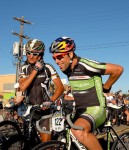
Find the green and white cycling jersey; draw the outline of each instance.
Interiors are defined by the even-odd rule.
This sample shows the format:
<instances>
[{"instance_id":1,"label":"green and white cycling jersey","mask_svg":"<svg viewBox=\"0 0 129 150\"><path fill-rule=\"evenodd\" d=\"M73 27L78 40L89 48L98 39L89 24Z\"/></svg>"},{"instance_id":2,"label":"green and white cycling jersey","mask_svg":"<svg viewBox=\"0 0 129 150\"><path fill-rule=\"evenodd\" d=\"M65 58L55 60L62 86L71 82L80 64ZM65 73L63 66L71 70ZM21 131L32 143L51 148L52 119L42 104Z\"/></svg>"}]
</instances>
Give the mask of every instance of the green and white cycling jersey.
<instances>
[{"instance_id":1,"label":"green and white cycling jersey","mask_svg":"<svg viewBox=\"0 0 129 150\"><path fill-rule=\"evenodd\" d=\"M95 106L100 106L105 107L106 105L106 100L104 95L103 94L102 83L102 79L101 75L103 75L106 69L106 63L102 63L95 61L78 57L78 61L76 66L75 66L73 70L67 70L64 72L68 77L69 82L72 88L74 99L75 99L77 108L85 108Z\"/></svg>"}]
</instances>

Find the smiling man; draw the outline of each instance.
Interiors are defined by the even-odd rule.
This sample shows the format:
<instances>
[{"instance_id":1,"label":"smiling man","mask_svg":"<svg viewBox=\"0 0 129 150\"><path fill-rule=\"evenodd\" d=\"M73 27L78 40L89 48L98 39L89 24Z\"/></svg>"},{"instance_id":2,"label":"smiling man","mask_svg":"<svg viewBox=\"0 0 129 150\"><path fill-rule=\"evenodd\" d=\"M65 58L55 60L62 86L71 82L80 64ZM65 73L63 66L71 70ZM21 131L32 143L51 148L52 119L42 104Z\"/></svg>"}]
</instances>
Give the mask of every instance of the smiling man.
<instances>
[{"instance_id":1,"label":"smiling man","mask_svg":"<svg viewBox=\"0 0 129 150\"><path fill-rule=\"evenodd\" d=\"M67 76L72 89L73 94L77 109L76 116L75 115L76 121L73 123L78 126L82 126L84 129L83 131L79 130L75 130L71 129L72 132L76 138L90 150L102 150L102 148L97 139L92 132L92 131L98 127L102 124L103 124L106 118L106 109L105 111L106 103L105 98L103 92L107 93L108 92L109 92L112 86L117 80L119 78L123 71L123 67L119 65L112 64L106 63L101 63L84 58L78 57L75 53L76 46L74 40L68 37L59 37L61 38L57 38L54 42L53 41L50 47L50 53L52 53L53 58L63 73L65 73ZM109 77L107 81L106 81L104 85L102 83L101 75L109 75Z\"/></svg>"},{"instance_id":2,"label":"smiling man","mask_svg":"<svg viewBox=\"0 0 129 150\"><path fill-rule=\"evenodd\" d=\"M27 59L26 63L22 66L19 80L20 88L21 91L26 93L25 98L26 102L30 105L34 105L41 104L44 102L49 101L49 100L54 101L61 95L64 90L64 88L60 78L57 72L54 67L50 64L44 62L43 59L44 54L45 46L43 42L37 39L33 39L33 40L28 41L26 45L26 53ZM50 98L49 92L50 84L52 80L56 87L56 89L53 94ZM43 142L47 141L51 139L51 135L43 134L41 134L41 137ZM50 112L49 108L44 111L40 113L42 114L37 114L41 116L45 113L45 114L49 114ZM49 125L49 120L46 119L44 123L44 126L47 128Z\"/></svg>"}]
</instances>

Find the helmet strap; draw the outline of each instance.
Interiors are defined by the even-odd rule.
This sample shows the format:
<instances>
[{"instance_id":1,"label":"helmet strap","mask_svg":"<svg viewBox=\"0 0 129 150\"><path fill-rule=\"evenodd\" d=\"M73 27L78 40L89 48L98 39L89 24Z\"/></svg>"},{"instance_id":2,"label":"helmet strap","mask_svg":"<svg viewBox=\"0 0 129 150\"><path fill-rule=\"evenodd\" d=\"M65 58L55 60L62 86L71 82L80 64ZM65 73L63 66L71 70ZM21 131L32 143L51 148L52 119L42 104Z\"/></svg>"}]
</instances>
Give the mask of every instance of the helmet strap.
<instances>
[{"instance_id":1,"label":"helmet strap","mask_svg":"<svg viewBox=\"0 0 129 150\"><path fill-rule=\"evenodd\" d=\"M74 59L70 58L70 64L72 64L73 60Z\"/></svg>"},{"instance_id":2,"label":"helmet strap","mask_svg":"<svg viewBox=\"0 0 129 150\"><path fill-rule=\"evenodd\" d=\"M69 52L68 54L70 58L70 65L71 65L73 61L73 57L72 59Z\"/></svg>"}]
</instances>

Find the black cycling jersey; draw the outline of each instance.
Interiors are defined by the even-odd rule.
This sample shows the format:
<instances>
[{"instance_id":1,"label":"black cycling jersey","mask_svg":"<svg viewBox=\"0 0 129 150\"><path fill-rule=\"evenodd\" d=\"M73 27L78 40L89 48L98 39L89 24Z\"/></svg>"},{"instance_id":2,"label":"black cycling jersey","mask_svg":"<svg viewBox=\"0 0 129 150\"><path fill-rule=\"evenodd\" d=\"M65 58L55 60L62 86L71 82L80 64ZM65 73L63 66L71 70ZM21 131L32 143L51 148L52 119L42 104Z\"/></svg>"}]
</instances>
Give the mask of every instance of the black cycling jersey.
<instances>
[{"instance_id":1,"label":"black cycling jersey","mask_svg":"<svg viewBox=\"0 0 129 150\"><path fill-rule=\"evenodd\" d=\"M105 107L106 102L105 98L103 94L102 83L101 75L103 75L106 69L106 65L105 63L101 63L87 59L82 58L78 57L78 62L74 69L70 71L70 69L66 70L64 73L68 76L69 82L72 88L74 98L76 102L77 107L80 108L84 108L94 106L101 106Z\"/></svg>"},{"instance_id":2,"label":"black cycling jersey","mask_svg":"<svg viewBox=\"0 0 129 150\"><path fill-rule=\"evenodd\" d=\"M35 104L40 104L48 99L49 99L49 88L51 80L52 80L58 77L58 74L52 65L48 64L45 64L45 65L44 69L43 69L37 73L37 75L28 88L27 87L26 94L26 99L29 103L34 105ZM20 78L26 78L30 75L32 71L34 66L29 64L24 64L26 65L23 65L21 69Z\"/></svg>"}]
</instances>

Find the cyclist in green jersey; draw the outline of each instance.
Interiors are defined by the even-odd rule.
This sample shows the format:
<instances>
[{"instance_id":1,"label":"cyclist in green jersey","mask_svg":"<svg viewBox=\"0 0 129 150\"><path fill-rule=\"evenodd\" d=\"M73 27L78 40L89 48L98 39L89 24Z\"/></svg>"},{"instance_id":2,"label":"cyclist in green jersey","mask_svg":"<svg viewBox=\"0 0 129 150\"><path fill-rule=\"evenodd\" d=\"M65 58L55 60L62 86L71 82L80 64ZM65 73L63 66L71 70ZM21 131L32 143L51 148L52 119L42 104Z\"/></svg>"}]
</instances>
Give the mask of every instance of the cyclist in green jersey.
<instances>
[{"instance_id":1,"label":"cyclist in green jersey","mask_svg":"<svg viewBox=\"0 0 129 150\"><path fill-rule=\"evenodd\" d=\"M79 57L74 53L76 46L74 42L71 38L67 37L61 37L52 42L52 43L50 47L50 53L54 54L53 55L53 58L58 66L59 66L60 70L67 75L70 84L72 88L74 99L75 100L77 109L75 125L81 126L85 129L83 130L84 131L71 129L72 132L76 138L90 150L101 150L102 148L99 142L92 132L95 129L105 122L106 116L106 112L105 108L106 106L106 102L105 97L103 93L108 93L110 90L112 86L118 79L121 75L123 71L123 67L119 65L106 63L102 63L84 58ZM103 85L101 76L103 75L109 75L109 77Z\"/></svg>"}]
</instances>

